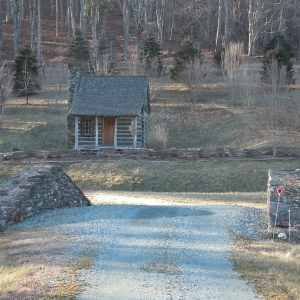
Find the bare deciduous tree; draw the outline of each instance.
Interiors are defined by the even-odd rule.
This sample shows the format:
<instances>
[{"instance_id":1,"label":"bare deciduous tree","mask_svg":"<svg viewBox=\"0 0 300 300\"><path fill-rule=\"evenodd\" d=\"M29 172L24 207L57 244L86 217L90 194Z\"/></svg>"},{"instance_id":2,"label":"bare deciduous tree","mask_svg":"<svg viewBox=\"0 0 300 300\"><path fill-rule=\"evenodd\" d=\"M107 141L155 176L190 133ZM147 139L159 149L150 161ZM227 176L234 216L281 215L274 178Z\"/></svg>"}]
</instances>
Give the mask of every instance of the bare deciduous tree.
<instances>
[{"instance_id":1,"label":"bare deciduous tree","mask_svg":"<svg viewBox=\"0 0 300 300\"><path fill-rule=\"evenodd\" d=\"M108 53L104 53L100 56L101 55L91 57L89 64L89 73L94 75L95 76L108 76L113 75L112 72L113 71L112 68L113 60L111 54L107 52Z\"/></svg>"},{"instance_id":2,"label":"bare deciduous tree","mask_svg":"<svg viewBox=\"0 0 300 300\"><path fill-rule=\"evenodd\" d=\"M251 110L252 110L255 105L257 97L258 91L258 85L260 80L259 75L259 73L254 70L250 66L249 64L242 64L241 69L240 75L238 79L237 88L237 94L239 97L241 104L247 107Z\"/></svg>"},{"instance_id":3,"label":"bare deciduous tree","mask_svg":"<svg viewBox=\"0 0 300 300\"><path fill-rule=\"evenodd\" d=\"M230 43L224 46L224 52L222 52L222 57L221 62L223 75L227 79L229 84L232 103L234 106L236 103L236 94L237 84L241 73L242 67L242 59L243 47L243 43L239 42L237 43Z\"/></svg>"},{"instance_id":4,"label":"bare deciduous tree","mask_svg":"<svg viewBox=\"0 0 300 300\"><path fill-rule=\"evenodd\" d=\"M292 117L294 108L289 100L290 88L286 84L286 71L285 67L279 67L277 61L273 60L271 64L267 66L267 74L269 81L261 86L261 93L259 96L257 103L257 118L259 127L268 135L272 142L273 148L273 155L276 155L277 151L278 138L287 129L295 126L294 118Z\"/></svg>"},{"instance_id":5,"label":"bare deciduous tree","mask_svg":"<svg viewBox=\"0 0 300 300\"><path fill-rule=\"evenodd\" d=\"M4 118L7 101L7 100L12 91L13 85L13 73L9 67L7 66L5 62L3 62L1 67L0 68L0 129L2 125Z\"/></svg>"},{"instance_id":6,"label":"bare deciduous tree","mask_svg":"<svg viewBox=\"0 0 300 300\"><path fill-rule=\"evenodd\" d=\"M203 59L197 56L194 60L187 64L185 69L183 71L180 76L181 80L187 84L190 90L193 102L195 102L199 100L203 83L207 80L212 70L212 64L206 61L203 61Z\"/></svg>"}]
</instances>

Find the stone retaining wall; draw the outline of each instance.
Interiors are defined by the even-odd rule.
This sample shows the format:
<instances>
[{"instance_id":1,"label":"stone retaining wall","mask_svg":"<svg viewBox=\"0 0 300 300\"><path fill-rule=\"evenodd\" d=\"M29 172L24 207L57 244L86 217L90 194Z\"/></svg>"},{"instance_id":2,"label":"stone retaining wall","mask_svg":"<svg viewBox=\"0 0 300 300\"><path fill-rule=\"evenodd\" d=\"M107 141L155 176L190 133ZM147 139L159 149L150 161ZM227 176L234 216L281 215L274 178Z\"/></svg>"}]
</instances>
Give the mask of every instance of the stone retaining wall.
<instances>
[{"instance_id":1,"label":"stone retaining wall","mask_svg":"<svg viewBox=\"0 0 300 300\"><path fill-rule=\"evenodd\" d=\"M45 159L66 159L78 157L86 158L87 157L93 157L107 159L119 159L121 158L128 159L170 160L174 159L193 160L205 158L232 157L242 158L251 157L257 157L272 156L272 148L248 149L235 149L220 147L215 147L213 148L198 148L182 149L172 148L163 150L145 149L117 149L105 148L97 150L63 150L59 149L55 150L40 150L18 151L4 153L0 153L0 161L9 160L20 160L28 158ZM300 155L292 151L278 151L277 157L296 157Z\"/></svg>"},{"instance_id":2,"label":"stone retaining wall","mask_svg":"<svg viewBox=\"0 0 300 300\"><path fill-rule=\"evenodd\" d=\"M91 203L71 179L58 166L42 165L24 167L22 170L4 185L0 191L0 231L5 230L6 226L13 223L22 221L25 219L40 213L45 210L66 207L70 207L87 205L91 205Z\"/></svg>"},{"instance_id":3,"label":"stone retaining wall","mask_svg":"<svg viewBox=\"0 0 300 300\"><path fill-rule=\"evenodd\" d=\"M300 169L295 170L269 170L268 191L268 199L269 225L274 226L276 221L276 226L281 227L289 227L289 210L290 212L290 218L291 226L300 225ZM281 194L278 193L278 189L283 189Z\"/></svg>"}]
</instances>

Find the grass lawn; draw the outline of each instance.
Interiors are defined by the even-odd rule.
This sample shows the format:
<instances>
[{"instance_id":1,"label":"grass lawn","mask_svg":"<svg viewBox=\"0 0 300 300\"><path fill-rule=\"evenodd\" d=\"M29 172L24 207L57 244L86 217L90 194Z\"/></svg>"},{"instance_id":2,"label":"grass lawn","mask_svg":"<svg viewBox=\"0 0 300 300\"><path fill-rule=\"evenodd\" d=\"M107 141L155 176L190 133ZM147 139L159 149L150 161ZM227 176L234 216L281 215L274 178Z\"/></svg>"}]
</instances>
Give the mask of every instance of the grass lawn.
<instances>
[{"instance_id":1,"label":"grass lawn","mask_svg":"<svg viewBox=\"0 0 300 300\"><path fill-rule=\"evenodd\" d=\"M239 160L233 161L209 161L177 162L166 162L129 160L111 161L91 161L67 163L55 163L62 167L66 172L79 186L83 190L127 191L144 192L203 193L265 192L267 191L268 169L295 169L300 168L300 159L280 159L278 160L256 161ZM3 163L0 164L0 187L14 174L25 165L16 162L11 164Z\"/></svg>"}]
</instances>

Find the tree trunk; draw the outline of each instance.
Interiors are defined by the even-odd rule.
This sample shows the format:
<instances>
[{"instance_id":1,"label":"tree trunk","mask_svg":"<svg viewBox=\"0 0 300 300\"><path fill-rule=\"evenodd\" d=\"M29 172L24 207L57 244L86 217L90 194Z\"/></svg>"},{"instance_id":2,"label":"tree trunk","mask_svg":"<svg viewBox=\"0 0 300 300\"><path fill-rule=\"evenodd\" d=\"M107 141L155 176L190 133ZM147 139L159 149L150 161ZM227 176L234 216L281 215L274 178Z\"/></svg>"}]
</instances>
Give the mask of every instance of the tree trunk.
<instances>
[{"instance_id":1,"label":"tree trunk","mask_svg":"<svg viewBox=\"0 0 300 300\"><path fill-rule=\"evenodd\" d=\"M29 0L29 5L30 23L30 44L32 50L34 46L34 28L36 13L36 0Z\"/></svg>"},{"instance_id":2,"label":"tree trunk","mask_svg":"<svg viewBox=\"0 0 300 300\"><path fill-rule=\"evenodd\" d=\"M207 0L206 4L205 19L205 28L204 37L206 41L209 39L210 30L211 24L211 0Z\"/></svg>"},{"instance_id":3,"label":"tree trunk","mask_svg":"<svg viewBox=\"0 0 300 300\"><path fill-rule=\"evenodd\" d=\"M98 1L96 6L92 8L91 13L91 24L93 36L93 48L94 56L96 56L98 43L98 36L99 18L99 4Z\"/></svg>"},{"instance_id":4,"label":"tree trunk","mask_svg":"<svg viewBox=\"0 0 300 300\"><path fill-rule=\"evenodd\" d=\"M12 14L13 18L14 28L14 48L13 52L14 56L14 60L17 58L19 50L19 37L21 25L21 2L18 0L12 0L11 3Z\"/></svg>"},{"instance_id":5,"label":"tree trunk","mask_svg":"<svg viewBox=\"0 0 300 300\"><path fill-rule=\"evenodd\" d=\"M65 26L64 9L63 0L60 0L60 18L61 28L64 28Z\"/></svg>"},{"instance_id":6,"label":"tree trunk","mask_svg":"<svg viewBox=\"0 0 300 300\"><path fill-rule=\"evenodd\" d=\"M69 0L69 8L71 21L71 25L73 34L73 37L75 37L76 25L75 17L75 13L74 8L75 10L74 4L74 0Z\"/></svg>"},{"instance_id":7,"label":"tree trunk","mask_svg":"<svg viewBox=\"0 0 300 300\"><path fill-rule=\"evenodd\" d=\"M160 41L162 47L163 41L164 26L165 16L165 12L166 0L156 0L156 14L157 20L158 34L158 38Z\"/></svg>"},{"instance_id":8,"label":"tree trunk","mask_svg":"<svg viewBox=\"0 0 300 300\"><path fill-rule=\"evenodd\" d=\"M78 17L79 15L79 10L80 12L79 5L79 0L75 0L74 6L75 10L75 16Z\"/></svg>"},{"instance_id":9,"label":"tree trunk","mask_svg":"<svg viewBox=\"0 0 300 300\"><path fill-rule=\"evenodd\" d=\"M2 26L2 1L0 1L0 50L2 49L3 41Z\"/></svg>"},{"instance_id":10,"label":"tree trunk","mask_svg":"<svg viewBox=\"0 0 300 300\"><path fill-rule=\"evenodd\" d=\"M85 10L86 6L86 0L80 0L80 23L81 33L83 38L86 38L86 14Z\"/></svg>"},{"instance_id":11,"label":"tree trunk","mask_svg":"<svg viewBox=\"0 0 300 300\"><path fill-rule=\"evenodd\" d=\"M124 46L123 59L126 60L127 60L128 47L129 34L130 20L130 8L129 3L127 0L123 0L123 4L122 4L119 2L120 5L122 10L123 20L124 38Z\"/></svg>"},{"instance_id":12,"label":"tree trunk","mask_svg":"<svg viewBox=\"0 0 300 300\"><path fill-rule=\"evenodd\" d=\"M224 0L225 12L224 29L224 42L227 43L228 43L229 39L229 7L228 0Z\"/></svg>"},{"instance_id":13,"label":"tree trunk","mask_svg":"<svg viewBox=\"0 0 300 300\"><path fill-rule=\"evenodd\" d=\"M53 0L51 0L50 3L50 15L52 19L53 17L54 5Z\"/></svg>"},{"instance_id":14,"label":"tree trunk","mask_svg":"<svg viewBox=\"0 0 300 300\"><path fill-rule=\"evenodd\" d=\"M145 7L144 3L138 0L131 0L131 3L134 15L137 33L136 40L136 59L139 59L140 53L141 41L141 37L144 27L143 20L144 22Z\"/></svg>"},{"instance_id":15,"label":"tree trunk","mask_svg":"<svg viewBox=\"0 0 300 300\"><path fill-rule=\"evenodd\" d=\"M37 0L38 2L38 23L37 40L37 64L39 68L41 65L42 56L41 45L41 0Z\"/></svg>"},{"instance_id":16,"label":"tree trunk","mask_svg":"<svg viewBox=\"0 0 300 300\"><path fill-rule=\"evenodd\" d=\"M23 21L24 17L24 0L21 0L21 18Z\"/></svg>"},{"instance_id":17,"label":"tree trunk","mask_svg":"<svg viewBox=\"0 0 300 300\"><path fill-rule=\"evenodd\" d=\"M70 26L70 6L69 4L70 0L67 0L66 16L67 30L67 37L70 37L70 31L71 33Z\"/></svg>"},{"instance_id":18,"label":"tree trunk","mask_svg":"<svg viewBox=\"0 0 300 300\"><path fill-rule=\"evenodd\" d=\"M168 27L168 32L169 40L172 40L173 38L173 32L175 25L175 12L177 1L178 0L172 0L174 1L170 1L169 4L170 7L169 8L168 18L169 22Z\"/></svg>"},{"instance_id":19,"label":"tree trunk","mask_svg":"<svg viewBox=\"0 0 300 300\"><path fill-rule=\"evenodd\" d=\"M222 14L223 0L219 0L218 11L217 26L216 33L215 48L216 52L220 47L221 37L221 32L222 18Z\"/></svg>"},{"instance_id":20,"label":"tree trunk","mask_svg":"<svg viewBox=\"0 0 300 300\"><path fill-rule=\"evenodd\" d=\"M59 15L58 0L56 0L56 11L55 9L56 13L56 37L58 37L58 25Z\"/></svg>"},{"instance_id":21,"label":"tree trunk","mask_svg":"<svg viewBox=\"0 0 300 300\"><path fill-rule=\"evenodd\" d=\"M7 23L12 21L11 14L10 8L11 10L10 0L6 0L6 21Z\"/></svg>"},{"instance_id":22,"label":"tree trunk","mask_svg":"<svg viewBox=\"0 0 300 300\"><path fill-rule=\"evenodd\" d=\"M256 52L256 42L258 38L263 26L262 25L264 17L265 19L264 8L264 0L249 0L248 5L248 56L254 56Z\"/></svg>"}]
</instances>

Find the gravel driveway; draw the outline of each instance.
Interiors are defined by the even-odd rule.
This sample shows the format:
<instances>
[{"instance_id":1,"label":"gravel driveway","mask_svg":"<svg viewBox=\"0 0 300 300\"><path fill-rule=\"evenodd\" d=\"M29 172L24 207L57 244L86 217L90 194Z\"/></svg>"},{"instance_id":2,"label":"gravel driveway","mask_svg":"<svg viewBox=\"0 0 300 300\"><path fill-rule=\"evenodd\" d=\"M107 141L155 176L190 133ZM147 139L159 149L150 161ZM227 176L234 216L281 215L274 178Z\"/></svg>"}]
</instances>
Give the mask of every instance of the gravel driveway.
<instances>
[{"instance_id":1,"label":"gravel driveway","mask_svg":"<svg viewBox=\"0 0 300 300\"><path fill-rule=\"evenodd\" d=\"M175 205L156 199L125 199L110 199L106 202L89 207L58 210L44 214L23 223L39 222L62 233L79 237L84 240L86 244L94 244L98 250L96 264L90 269L82 273L81 278L89 284L84 292L80 295L78 299L102 299L106 300L115 299L141 300L152 299L220 299L233 300L262 299L254 293L252 287L246 284L233 269L233 265L228 258L230 246L233 246L229 231L233 222L236 228L246 228L245 219L240 215L252 216L249 221L249 228L258 224L254 217L259 215L260 210L220 205ZM89 196L93 202L97 202L97 194ZM113 202L118 204L108 204Z\"/></svg>"}]
</instances>

